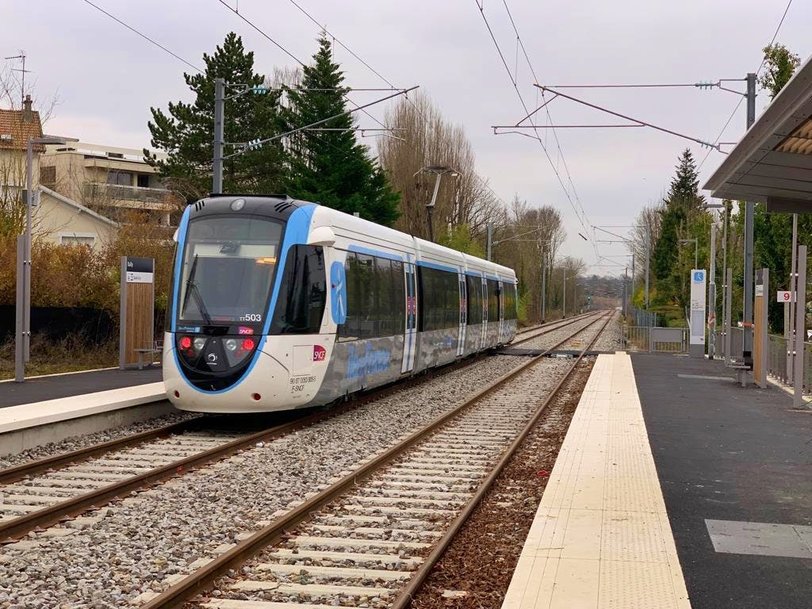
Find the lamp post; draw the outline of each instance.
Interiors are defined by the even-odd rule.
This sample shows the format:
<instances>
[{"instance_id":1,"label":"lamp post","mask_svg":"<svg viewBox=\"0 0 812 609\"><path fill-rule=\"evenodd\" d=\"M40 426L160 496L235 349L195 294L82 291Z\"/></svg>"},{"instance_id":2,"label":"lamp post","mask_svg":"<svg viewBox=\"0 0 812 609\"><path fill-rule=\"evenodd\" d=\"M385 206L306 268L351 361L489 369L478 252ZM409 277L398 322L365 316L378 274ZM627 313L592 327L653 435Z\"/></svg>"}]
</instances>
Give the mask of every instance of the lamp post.
<instances>
[{"instance_id":1,"label":"lamp post","mask_svg":"<svg viewBox=\"0 0 812 609\"><path fill-rule=\"evenodd\" d=\"M693 268L696 269L698 268L698 239L694 238L689 238L687 239L680 239L679 242L681 244L685 244L693 242L695 246L695 263Z\"/></svg>"},{"instance_id":2,"label":"lamp post","mask_svg":"<svg viewBox=\"0 0 812 609\"><path fill-rule=\"evenodd\" d=\"M26 153L26 224L24 236L18 237L17 255L16 302L15 368L15 382L24 382L25 364L29 359L30 345L31 257L32 227L33 181L33 149L35 145L61 145L79 140L72 138L47 136L28 138Z\"/></svg>"},{"instance_id":3,"label":"lamp post","mask_svg":"<svg viewBox=\"0 0 812 609\"><path fill-rule=\"evenodd\" d=\"M431 200L426 204L429 240L434 242L432 215L439 189L442 175L448 174L452 177L458 177L460 173L451 167L440 165L433 165L424 167L417 171L413 177L421 173L432 173L436 175L435 183Z\"/></svg>"}]
</instances>

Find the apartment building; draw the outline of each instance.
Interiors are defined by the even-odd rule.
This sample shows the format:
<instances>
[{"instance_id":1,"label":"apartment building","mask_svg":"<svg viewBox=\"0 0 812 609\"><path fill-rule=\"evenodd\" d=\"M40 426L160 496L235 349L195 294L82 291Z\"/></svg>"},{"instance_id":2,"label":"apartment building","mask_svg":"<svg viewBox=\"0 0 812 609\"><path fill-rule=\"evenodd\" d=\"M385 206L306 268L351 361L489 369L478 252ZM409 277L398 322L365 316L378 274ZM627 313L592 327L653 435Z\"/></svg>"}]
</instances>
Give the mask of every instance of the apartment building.
<instances>
[{"instance_id":1,"label":"apartment building","mask_svg":"<svg viewBox=\"0 0 812 609\"><path fill-rule=\"evenodd\" d=\"M172 223L172 214L182 208L183 202L177 195L164 187L156 170L143 160L143 152L139 150L87 143L79 141L63 145L48 145L41 159L40 178L42 185L72 200L122 222L127 222L127 210L146 212L157 224L168 226Z\"/></svg>"}]
</instances>

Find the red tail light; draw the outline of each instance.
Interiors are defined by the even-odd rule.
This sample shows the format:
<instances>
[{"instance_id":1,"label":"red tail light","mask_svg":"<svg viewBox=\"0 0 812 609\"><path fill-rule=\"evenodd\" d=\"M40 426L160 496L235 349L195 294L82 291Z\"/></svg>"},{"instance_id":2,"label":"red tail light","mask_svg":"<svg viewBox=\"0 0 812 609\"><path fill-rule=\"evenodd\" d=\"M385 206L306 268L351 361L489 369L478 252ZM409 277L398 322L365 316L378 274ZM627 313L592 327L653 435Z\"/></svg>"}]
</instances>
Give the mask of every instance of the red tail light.
<instances>
[{"instance_id":1,"label":"red tail light","mask_svg":"<svg viewBox=\"0 0 812 609\"><path fill-rule=\"evenodd\" d=\"M182 336L179 341L179 345L181 349L186 350L190 349L192 345L192 341L191 337L187 336Z\"/></svg>"},{"instance_id":2,"label":"red tail light","mask_svg":"<svg viewBox=\"0 0 812 609\"><path fill-rule=\"evenodd\" d=\"M247 338L242 340L242 349L246 351L250 351L254 349L256 343L255 343L254 339L250 338Z\"/></svg>"}]
</instances>

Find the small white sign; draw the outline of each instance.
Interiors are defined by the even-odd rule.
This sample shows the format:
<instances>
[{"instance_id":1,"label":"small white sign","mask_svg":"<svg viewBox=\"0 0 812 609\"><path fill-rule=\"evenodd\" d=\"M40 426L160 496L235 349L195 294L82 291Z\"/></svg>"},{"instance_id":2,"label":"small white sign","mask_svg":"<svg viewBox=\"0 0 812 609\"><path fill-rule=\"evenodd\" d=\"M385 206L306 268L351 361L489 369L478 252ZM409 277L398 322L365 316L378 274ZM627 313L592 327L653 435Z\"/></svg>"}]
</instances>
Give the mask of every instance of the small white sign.
<instances>
[{"instance_id":1,"label":"small white sign","mask_svg":"<svg viewBox=\"0 0 812 609\"><path fill-rule=\"evenodd\" d=\"M146 272L126 272L126 283L153 283L153 278L154 274Z\"/></svg>"},{"instance_id":2,"label":"small white sign","mask_svg":"<svg viewBox=\"0 0 812 609\"><path fill-rule=\"evenodd\" d=\"M782 303L794 301L791 295L791 291L777 291L777 302Z\"/></svg>"}]
</instances>

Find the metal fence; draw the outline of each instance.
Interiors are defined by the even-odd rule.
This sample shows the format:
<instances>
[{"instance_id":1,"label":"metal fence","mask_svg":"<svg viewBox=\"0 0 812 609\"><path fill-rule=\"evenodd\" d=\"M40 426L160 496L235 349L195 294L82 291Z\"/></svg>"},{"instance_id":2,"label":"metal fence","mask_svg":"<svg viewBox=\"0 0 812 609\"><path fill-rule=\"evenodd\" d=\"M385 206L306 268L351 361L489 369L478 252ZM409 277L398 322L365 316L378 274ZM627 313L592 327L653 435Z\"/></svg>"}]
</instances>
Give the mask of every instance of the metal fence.
<instances>
[{"instance_id":1,"label":"metal fence","mask_svg":"<svg viewBox=\"0 0 812 609\"><path fill-rule=\"evenodd\" d=\"M636 351L645 351L655 353L684 353L688 351L688 328L663 328L647 326L623 326L623 336L625 348Z\"/></svg>"},{"instance_id":2,"label":"metal fence","mask_svg":"<svg viewBox=\"0 0 812 609\"><path fill-rule=\"evenodd\" d=\"M630 307L630 321L633 321L633 326L648 327L658 326L657 325L658 318L657 313L651 311L638 309L634 307Z\"/></svg>"}]
</instances>

